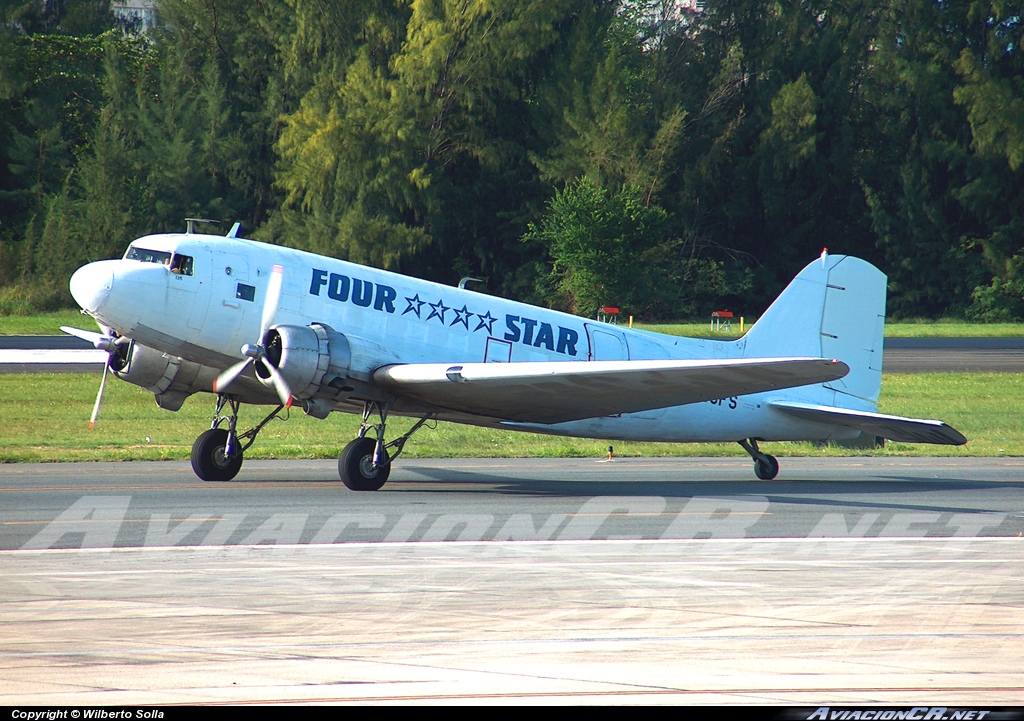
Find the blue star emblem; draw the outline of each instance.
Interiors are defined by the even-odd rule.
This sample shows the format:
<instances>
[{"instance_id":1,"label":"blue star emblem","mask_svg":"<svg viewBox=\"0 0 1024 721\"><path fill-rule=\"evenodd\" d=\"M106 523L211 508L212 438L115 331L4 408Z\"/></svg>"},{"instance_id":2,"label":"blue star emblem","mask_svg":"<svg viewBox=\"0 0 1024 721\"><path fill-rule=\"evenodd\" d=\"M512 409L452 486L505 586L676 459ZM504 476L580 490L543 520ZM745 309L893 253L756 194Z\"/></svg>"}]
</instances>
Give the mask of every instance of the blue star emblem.
<instances>
[{"instance_id":1,"label":"blue star emblem","mask_svg":"<svg viewBox=\"0 0 1024 721\"><path fill-rule=\"evenodd\" d=\"M449 326L453 326L461 322L468 331L469 327L468 319L476 314L467 310L467 306L465 304L462 309L454 309L455 317Z\"/></svg>"},{"instance_id":2,"label":"blue star emblem","mask_svg":"<svg viewBox=\"0 0 1024 721\"><path fill-rule=\"evenodd\" d=\"M407 297L405 298L408 304L407 308L403 311L402 316L412 311L419 319L421 316L421 309L425 302L419 299L418 293L411 298Z\"/></svg>"},{"instance_id":3,"label":"blue star emblem","mask_svg":"<svg viewBox=\"0 0 1024 721\"><path fill-rule=\"evenodd\" d=\"M474 331L475 332L485 327L489 336L493 333L493 324L497 319L491 316L489 310L483 315L477 314L478 319L478 323Z\"/></svg>"},{"instance_id":4,"label":"blue star emblem","mask_svg":"<svg viewBox=\"0 0 1024 721\"><path fill-rule=\"evenodd\" d=\"M431 311L426 320L429 320L435 317L439 318L442 324L445 322L445 315L446 311L452 309L443 304L443 299L434 304L435 303L429 303Z\"/></svg>"}]
</instances>

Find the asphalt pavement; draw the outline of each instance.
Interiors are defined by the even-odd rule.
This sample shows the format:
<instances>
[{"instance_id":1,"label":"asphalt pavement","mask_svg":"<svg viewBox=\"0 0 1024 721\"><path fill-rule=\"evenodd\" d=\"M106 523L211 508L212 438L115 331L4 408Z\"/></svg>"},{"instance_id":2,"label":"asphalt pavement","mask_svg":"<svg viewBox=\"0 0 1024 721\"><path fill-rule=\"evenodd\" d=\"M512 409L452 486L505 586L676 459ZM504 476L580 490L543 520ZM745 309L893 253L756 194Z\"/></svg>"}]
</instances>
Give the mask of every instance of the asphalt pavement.
<instances>
[{"instance_id":1,"label":"asphalt pavement","mask_svg":"<svg viewBox=\"0 0 1024 721\"><path fill-rule=\"evenodd\" d=\"M1024 532L1024 459L1008 458L782 458L779 478L771 482L755 479L751 462L742 458L623 458L609 463L591 459L399 459L387 484L377 493L350 492L339 480L335 461L246 461L237 479L227 483L203 483L186 462L15 464L0 466L0 550L52 548L134 548L165 545L306 544L361 542L552 540L720 538L792 539L858 535L864 537L1015 537Z\"/></svg>"},{"instance_id":2,"label":"asphalt pavement","mask_svg":"<svg viewBox=\"0 0 1024 721\"><path fill-rule=\"evenodd\" d=\"M0 535L0 589L0 706L128 706L146 704L757 704L812 709L831 704L967 707L975 710L1024 703L1024 460L951 458L784 459L779 482L757 482L743 459L513 460L399 460L388 486L376 493L352 493L339 484L331 461L247 462L236 482L204 485L181 463L10 464L0 467Z\"/></svg>"},{"instance_id":3,"label":"asphalt pavement","mask_svg":"<svg viewBox=\"0 0 1024 721\"><path fill-rule=\"evenodd\" d=\"M889 373L949 372L1024 372L1024 338L886 338L883 353L883 371ZM71 336L0 336L0 373L71 372L101 372L103 357L85 341Z\"/></svg>"}]
</instances>

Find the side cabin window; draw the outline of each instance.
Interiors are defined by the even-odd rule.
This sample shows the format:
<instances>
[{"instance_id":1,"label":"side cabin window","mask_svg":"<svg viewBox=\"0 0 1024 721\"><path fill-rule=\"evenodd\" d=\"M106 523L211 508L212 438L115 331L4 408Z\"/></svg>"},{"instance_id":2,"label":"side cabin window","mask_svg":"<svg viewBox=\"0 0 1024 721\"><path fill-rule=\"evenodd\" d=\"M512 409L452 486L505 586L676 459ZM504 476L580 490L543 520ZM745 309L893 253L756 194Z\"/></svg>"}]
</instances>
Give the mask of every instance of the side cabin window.
<instances>
[{"instance_id":1,"label":"side cabin window","mask_svg":"<svg viewBox=\"0 0 1024 721\"><path fill-rule=\"evenodd\" d=\"M131 245L125 255L125 259L165 265L173 274L193 276L193 257L181 254L147 249Z\"/></svg>"}]
</instances>

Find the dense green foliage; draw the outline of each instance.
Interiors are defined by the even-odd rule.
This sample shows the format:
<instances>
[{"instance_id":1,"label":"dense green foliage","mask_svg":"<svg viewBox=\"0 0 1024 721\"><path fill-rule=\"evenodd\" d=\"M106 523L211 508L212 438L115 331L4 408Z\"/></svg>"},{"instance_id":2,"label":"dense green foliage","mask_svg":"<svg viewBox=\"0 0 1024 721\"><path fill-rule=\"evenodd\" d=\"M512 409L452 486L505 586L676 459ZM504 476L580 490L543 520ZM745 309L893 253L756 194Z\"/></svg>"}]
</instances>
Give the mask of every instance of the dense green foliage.
<instances>
[{"instance_id":1,"label":"dense green foliage","mask_svg":"<svg viewBox=\"0 0 1024 721\"><path fill-rule=\"evenodd\" d=\"M158 0L159 27L140 39L117 27L106 0L0 0L0 313L61 306L70 271L87 260L117 255L137 235L180 229L188 215L242 221L250 236L451 283L466 274L486 278L489 291L590 314L602 302L649 319L703 315L717 306L757 315L795 272L825 247L867 258L890 276L889 312L906 316L960 315L990 321L1024 318L1024 3L963 0L709 0L698 12L668 0Z\"/></svg>"}]
</instances>

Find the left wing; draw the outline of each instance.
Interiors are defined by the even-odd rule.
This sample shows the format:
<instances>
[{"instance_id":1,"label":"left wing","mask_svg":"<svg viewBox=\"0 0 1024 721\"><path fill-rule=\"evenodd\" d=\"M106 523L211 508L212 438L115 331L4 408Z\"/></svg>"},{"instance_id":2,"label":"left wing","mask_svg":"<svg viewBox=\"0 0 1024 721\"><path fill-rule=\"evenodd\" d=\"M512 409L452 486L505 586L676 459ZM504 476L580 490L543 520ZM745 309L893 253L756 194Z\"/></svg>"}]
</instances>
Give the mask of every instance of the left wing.
<instances>
[{"instance_id":1,"label":"left wing","mask_svg":"<svg viewBox=\"0 0 1024 721\"><path fill-rule=\"evenodd\" d=\"M923 443L951 445L964 445L968 440L960 432L940 420L916 419L870 412L785 401L773 401L768 405L789 415L806 420L858 429L870 435L882 437L896 442Z\"/></svg>"},{"instance_id":2,"label":"left wing","mask_svg":"<svg viewBox=\"0 0 1024 721\"><path fill-rule=\"evenodd\" d=\"M846 375L850 368L840 361L815 358L775 358L707 361L595 361L392 365L377 369L372 379L393 394L440 408L506 420L547 424L673 406L835 380Z\"/></svg>"}]
</instances>

